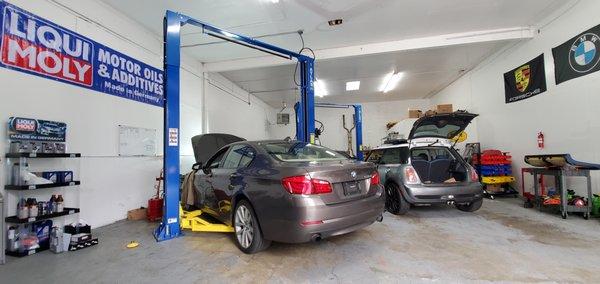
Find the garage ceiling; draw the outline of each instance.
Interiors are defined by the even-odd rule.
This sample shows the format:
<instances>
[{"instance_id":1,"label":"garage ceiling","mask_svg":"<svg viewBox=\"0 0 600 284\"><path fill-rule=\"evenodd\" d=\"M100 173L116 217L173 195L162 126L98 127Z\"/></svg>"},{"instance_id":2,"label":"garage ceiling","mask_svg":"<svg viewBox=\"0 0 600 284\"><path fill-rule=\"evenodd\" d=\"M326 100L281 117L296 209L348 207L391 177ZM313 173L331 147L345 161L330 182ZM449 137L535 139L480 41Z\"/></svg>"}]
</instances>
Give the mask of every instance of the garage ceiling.
<instances>
[{"instance_id":1,"label":"garage ceiling","mask_svg":"<svg viewBox=\"0 0 600 284\"><path fill-rule=\"evenodd\" d=\"M103 0L108 4L137 21L158 35L162 35L162 20L166 9L174 10L230 31L253 37L304 30L306 45L316 49L330 48L462 32L528 26L534 24L550 12L567 2L563 0L456 0L449 1L439 0L324 0L213 0L177 1L157 0ZM265 54L226 43L224 44L203 46L188 48L185 51L203 62L210 62L261 55ZM260 38L262 40L292 50L299 50L302 44L296 34ZM182 45L212 42L220 40L197 34L198 30L192 27L183 31L189 34L182 39ZM327 20L342 18L343 24L334 28L328 26Z\"/></svg>"},{"instance_id":2,"label":"garage ceiling","mask_svg":"<svg viewBox=\"0 0 600 284\"><path fill-rule=\"evenodd\" d=\"M142 24L158 36L162 36L162 20L166 9L178 11L195 18L236 33L258 38L263 41L292 50L298 50L302 43L295 31L303 29L306 46L318 51L347 47L359 47L368 44L478 31L494 35L494 30L519 28L532 26L570 2L561 0L455 0L451 1L435 0L318 0L206 0L184 1L148 0L102 0ZM424 98L440 90L482 61L488 56L515 40L498 40L466 44L365 55L340 57L317 61L316 67L317 77L325 83L329 95L317 101L345 103ZM283 101L290 104L298 100L293 79L294 65L289 63L265 64L258 68L238 70L249 66L236 68L235 59L263 61L264 53L229 43L200 34L196 27L184 27L182 41L183 51L208 65L230 64L222 74L238 85L275 107L280 107ZM395 90L385 94L377 90L385 75L391 71L404 72L405 76ZM359 91L345 91L345 82L359 80L361 84ZM343 25L330 27L327 20L343 18Z\"/></svg>"},{"instance_id":3,"label":"garage ceiling","mask_svg":"<svg viewBox=\"0 0 600 284\"><path fill-rule=\"evenodd\" d=\"M349 103L423 98L441 89L473 67L490 54L507 43L490 43L427 49L402 52L353 57L320 61L316 65L316 77L323 82L328 93L325 97L315 99L322 102ZM298 101L298 92L293 81L294 65L277 66L225 72L221 74L274 107L281 107L283 100L289 104ZM395 89L387 93L380 92L379 88L385 75L392 71L401 72L405 74ZM345 91L345 83L349 81L360 81L360 89L356 91Z\"/></svg>"}]
</instances>

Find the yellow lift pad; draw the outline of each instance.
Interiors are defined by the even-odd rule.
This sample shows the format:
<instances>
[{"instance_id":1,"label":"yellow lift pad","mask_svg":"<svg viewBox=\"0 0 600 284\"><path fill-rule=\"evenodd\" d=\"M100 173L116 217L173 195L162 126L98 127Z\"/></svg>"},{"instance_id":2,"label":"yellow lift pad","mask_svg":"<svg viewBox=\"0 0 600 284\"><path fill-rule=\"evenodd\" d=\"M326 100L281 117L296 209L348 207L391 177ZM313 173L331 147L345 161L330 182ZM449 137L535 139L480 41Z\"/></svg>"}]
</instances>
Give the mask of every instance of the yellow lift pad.
<instances>
[{"instance_id":1,"label":"yellow lift pad","mask_svg":"<svg viewBox=\"0 0 600 284\"><path fill-rule=\"evenodd\" d=\"M180 225L182 229L187 229L196 232L223 232L227 233L234 232L234 228L225 224L219 223L213 223L203 219L201 215L203 214L202 210L186 211L180 206Z\"/></svg>"},{"instance_id":2,"label":"yellow lift pad","mask_svg":"<svg viewBox=\"0 0 600 284\"><path fill-rule=\"evenodd\" d=\"M515 181L515 178L512 176L491 176L489 177L482 177L482 183L487 184L502 184L509 183Z\"/></svg>"}]
</instances>

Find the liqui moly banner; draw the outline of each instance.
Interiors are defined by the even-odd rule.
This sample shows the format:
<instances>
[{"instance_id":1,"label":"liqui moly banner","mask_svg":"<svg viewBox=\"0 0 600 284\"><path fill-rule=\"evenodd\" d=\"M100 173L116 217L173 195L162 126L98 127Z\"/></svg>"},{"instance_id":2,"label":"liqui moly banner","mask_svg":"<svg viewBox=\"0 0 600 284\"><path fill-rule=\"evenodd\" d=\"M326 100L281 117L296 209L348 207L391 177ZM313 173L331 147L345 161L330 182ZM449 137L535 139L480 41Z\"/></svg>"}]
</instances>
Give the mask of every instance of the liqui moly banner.
<instances>
[{"instance_id":1,"label":"liqui moly banner","mask_svg":"<svg viewBox=\"0 0 600 284\"><path fill-rule=\"evenodd\" d=\"M1 24L2 28L0 66L7 68L50 79L149 104L157 106L163 106L163 70L157 69L66 29L0 0L0 8L2 12Z\"/></svg>"}]
</instances>

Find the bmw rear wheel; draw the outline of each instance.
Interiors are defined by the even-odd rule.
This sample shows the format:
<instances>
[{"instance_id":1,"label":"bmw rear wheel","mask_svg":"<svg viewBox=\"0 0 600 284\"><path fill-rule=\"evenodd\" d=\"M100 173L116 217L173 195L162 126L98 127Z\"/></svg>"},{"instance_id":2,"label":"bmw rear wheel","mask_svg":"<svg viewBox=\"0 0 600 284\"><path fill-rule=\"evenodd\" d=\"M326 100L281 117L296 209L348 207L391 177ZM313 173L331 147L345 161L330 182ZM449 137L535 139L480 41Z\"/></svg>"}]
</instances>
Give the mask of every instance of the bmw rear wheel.
<instances>
[{"instance_id":1,"label":"bmw rear wheel","mask_svg":"<svg viewBox=\"0 0 600 284\"><path fill-rule=\"evenodd\" d=\"M234 214L234 228L236 244L241 251L247 254L252 254L265 249L270 245L270 241L264 239L257 220L253 208L247 200L241 200L237 205Z\"/></svg>"},{"instance_id":2,"label":"bmw rear wheel","mask_svg":"<svg viewBox=\"0 0 600 284\"><path fill-rule=\"evenodd\" d=\"M403 215L409 211L410 205L405 199L402 195L401 191L398 185L394 183L388 183L385 187L385 191L386 197L385 202L386 210L391 213L395 215Z\"/></svg>"}]
</instances>

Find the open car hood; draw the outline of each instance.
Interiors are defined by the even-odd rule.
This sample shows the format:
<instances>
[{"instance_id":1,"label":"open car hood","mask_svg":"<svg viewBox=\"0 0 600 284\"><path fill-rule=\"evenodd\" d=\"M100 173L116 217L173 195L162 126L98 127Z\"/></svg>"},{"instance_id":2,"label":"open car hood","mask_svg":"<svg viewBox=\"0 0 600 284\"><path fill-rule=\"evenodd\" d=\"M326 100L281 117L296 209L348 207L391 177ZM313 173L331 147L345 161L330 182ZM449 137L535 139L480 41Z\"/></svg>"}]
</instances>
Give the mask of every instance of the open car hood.
<instances>
[{"instance_id":1,"label":"open car hood","mask_svg":"<svg viewBox=\"0 0 600 284\"><path fill-rule=\"evenodd\" d=\"M229 134L211 133L209 134L204 134L195 136L191 138L196 163L204 163L214 155L218 150L227 145L233 143L241 141L246 141L246 139L235 136Z\"/></svg>"},{"instance_id":2,"label":"open car hood","mask_svg":"<svg viewBox=\"0 0 600 284\"><path fill-rule=\"evenodd\" d=\"M408 138L410 140L417 138L438 138L451 139L464 130L473 119L479 115L461 111L456 112L443 114L437 114L420 118L414 124Z\"/></svg>"}]
</instances>

